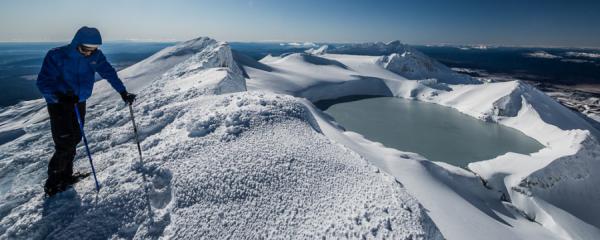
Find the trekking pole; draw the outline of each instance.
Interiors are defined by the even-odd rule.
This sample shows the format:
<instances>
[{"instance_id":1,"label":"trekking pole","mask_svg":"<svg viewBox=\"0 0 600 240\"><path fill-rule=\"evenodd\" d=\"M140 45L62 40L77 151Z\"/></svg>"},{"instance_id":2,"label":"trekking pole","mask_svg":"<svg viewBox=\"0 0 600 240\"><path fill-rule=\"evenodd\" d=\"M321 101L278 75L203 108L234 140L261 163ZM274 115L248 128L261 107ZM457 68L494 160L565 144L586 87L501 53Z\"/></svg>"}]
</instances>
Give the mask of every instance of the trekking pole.
<instances>
[{"instance_id":1,"label":"trekking pole","mask_svg":"<svg viewBox=\"0 0 600 240\"><path fill-rule=\"evenodd\" d=\"M83 122L82 122L80 114L78 108L78 104L76 103L75 102L74 107L79 126L81 134L83 138L86 151L88 156L95 182L97 192L99 192L100 187L97 179L95 170L90 152L88 145L87 139L84 132Z\"/></svg>"},{"instance_id":2,"label":"trekking pole","mask_svg":"<svg viewBox=\"0 0 600 240\"><path fill-rule=\"evenodd\" d=\"M137 147L139 155L140 163L143 164L142 153L140 145L139 137L135 121L132 107L132 103L130 103L128 104L130 112L130 116L132 121L135 137L137 145Z\"/></svg>"},{"instance_id":3,"label":"trekking pole","mask_svg":"<svg viewBox=\"0 0 600 240\"><path fill-rule=\"evenodd\" d=\"M136 140L139 157L141 167L143 167L142 151L141 150L138 132L134 117L132 106L132 103L129 103L128 105L130 112L130 117L132 121L134 132L135 138ZM150 203L150 199L148 193L148 185L144 185L144 188L146 192L147 207L148 211L148 216L150 217L150 221L153 222L153 213L152 208ZM142 170L142 177L144 182L146 183L147 181L146 175Z\"/></svg>"}]
</instances>

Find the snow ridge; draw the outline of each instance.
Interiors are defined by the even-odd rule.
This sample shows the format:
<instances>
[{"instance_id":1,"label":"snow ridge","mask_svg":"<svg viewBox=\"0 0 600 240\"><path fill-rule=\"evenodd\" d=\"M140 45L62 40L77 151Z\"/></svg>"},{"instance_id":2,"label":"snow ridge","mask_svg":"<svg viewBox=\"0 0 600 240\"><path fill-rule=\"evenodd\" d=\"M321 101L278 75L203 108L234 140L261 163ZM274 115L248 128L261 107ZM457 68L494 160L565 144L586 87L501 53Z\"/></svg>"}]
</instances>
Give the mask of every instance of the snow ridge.
<instances>
[{"instance_id":1,"label":"snow ridge","mask_svg":"<svg viewBox=\"0 0 600 240\"><path fill-rule=\"evenodd\" d=\"M467 166L486 182L486 186L501 193L504 201L509 201L530 219L534 220L561 237L571 239L590 239L600 234L598 217L600 206L595 199L600 195L600 191L595 186L600 180L590 173L590 169L600 169L599 155L600 149L597 139L600 133L586 121L539 90L521 81L485 84L483 86L467 87L454 87L454 91L438 95L440 99L432 101L445 105L454 107L463 112L486 120L500 123L521 131L537 140L547 147L538 152L528 155L509 153L490 160L472 163ZM578 196L575 200L572 196Z\"/></svg>"},{"instance_id":2,"label":"snow ridge","mask_svg":"<svg viewBox=\"0 0 600 240\"><path fill-rule=\"evenodd\" d=\"M345 131L325 116L318 118L319 126L327 136L359 153L381 168L404 182L408 189L431 211L431 215L445 237L460 239L501 238L506 235L515 238L541 237L569 239L593 239L600 236L598 221L598 188L594 188L600 181L589 172L599 168L598 163L598 130L584 119L532 86L520 81L473 84L449 84L434 78L428 79L408 80L402 74L394 73L392 69L402 70L403 61L411 62L418 54L393 53L383 56L332 54L332 49L328 49L327 53L314 56L339 62L348 68L341 68L330 65L314 65L293 54L279 58L270 56L260 61L269 68L258 69L248 65L243 66L250 78L249 89L269 90L304 97L312 102L354 95L394 96L428 102L450 107L481 120L496 122L518 130L540 142L545 148L535 153L525 155L510 152L492 159L469 164L468 168L471 172L441 163L432 164L420 156L384 147L380 144L372 142L355 133ZM363 49L354 53L382 53L384 44L365 44ZM465 216L461 223L456 223L455 215ZM446 183L458 179L465 184ZM428 64L417 67L427 70ZM314 113L318 116L319 111L313 108ZM441 196L449 201L440 201Z\"/></svg>"},{"instance_id":3,"label":"snow ridge","mask_svg":"<svg viewBox=\"0 0 600 240\"><path fill-rule=\"evenodd\" d=\"M361 156L324 136L311 111L299 98L267 92L246 92L246 81L235 63L228 45L208 38L199 38L166 49L119 73L127 85L133 80L139 97L134 107L144 155L143 163L138 160L127 107L120 103L99 99L89 102L86 131L102 190L96 195L93 180L85 179L69 190L48 199L43 198L42 185L52 146L47 117L23 126L27 133L0 146L0 239L67 239L71 238L120 239L172 238L177 239L216 238L251 239L262 238L385 238L402 239L413 238L442 239L440 232L417 201L394 178L374 167ZM85 170L89 168L83 148L80 144L75 163L76 170ZM108 88L106 82L99 82L99 90Z\"/></svg>"},{"instance_id":4,"label":"snow ridge","mask_svg":"<svg viewBox=\"0 0 600 240\"><path fill-rule=\"evenodd\" d=\"M43 101L29 101L1 110L0 115L0 181L0 239L131 238L300 238L485 239L526 238L595 239L600 236L598 175L593 172L600 168L600 133L585 120L533 87L519 81L476 84L462 84L443 68L400 42L355 44L323 48L322 52L289 54L281 57L267 56L258 63L232 52L228 44L208 38L198 38L169 47L119 73L128 87L140 95L134 107L145 157L143 162L138 161L127 110L105 81L98 83L88 109L86 132L103 189L96 195L93 181L86 179L71 189L50 199L43 199L41 186L45 178L46 165L53 148ZM489 160L468 164L469 171L446 164L431 162L417 154L386 148L355 133L344 131L306 99L313 101L363 94L401 97L444 105L485 121L493 121L516 129L538 140L546 148L531 154L508 153ZM75 162L76 170L88 169L86 156L81 145Z\"/></svg>"},{"instance_id":5,"label":"snow ridge","mask_svg":"<svg viewBox=\"0 0 600 240\"><path fill-rule=\"evenodd\" d=\"M429 57L413 49L407 49L402 53L393 53L389 55L383 56L376 62L391 71L409 79L418 79L435 78L440 82L452 84L472 84L480 82L466 75L457 73L453 71L444 65Z\"/></svg>"},{"instance_id":6,"label":"snow ridge","mask_svg":"<svg viewBox=\"0 0 600 240\"><path fill-rule=\"evenodd\" d=\"M241 71L234 61L231 50L228 44L224 42L217 43L216 41L211 39L211 41L201 41L202 49L196 49L197 45L191 45L195 47L187 47L189 44L183 44L183 46L174 52L160 57L159 59L167 58L174 55L176 56L182 53L187 53L191 51L198 51L187 59L176 65L170 70L166 72L164 77L169 78L175 78L184 77L196 73L205 69L219 67L227 67L235 74L242 74ZM196 43L197 41L192 42Z\"/></svg>"},{"instance_id":7,"label":"snow ridge","mask_svg":"<svg viewBox=\"0 0 600 240\"><path fill-rule=\"evenodd\" d=\"M456 84L471 84L480 83L479 81L469 76L455 72L444 65L413 48L397 40L386 43L377 42L336 45L324 45L317 49L312 48L304 52L315 55L334 54L366 55L371 56L380 56L376 63L388 70L408 79L415 80L430 79L434 78L443 83Z\"/></svg>"},{"instance_id":8,"label":"snow ridge","mask_svg":"<svg viewBox=\"0 0 600 240\"><path fill-rule=\"evenodd\" d=\"M329 47L328 45L323 45L318 48L317 49L313 48L306 50L305 53L316 55L321 55L327 53L327 51Z\"/></svg>"},{"instance_id":9,"label":"snow ridge","mask_svg":"<svg viewBox=\"0 0 600 240\"><path fill-rule=\"evenodd\" d=\"M346 44L331 46L327 48L327 53L334 53L356 55L364 55L377 56L388 55L394 53L401 53L405 52L411 48L398 40L394 40L386 43L382 42L370 42L364 43Z\"/></svg>"}]
</instances>

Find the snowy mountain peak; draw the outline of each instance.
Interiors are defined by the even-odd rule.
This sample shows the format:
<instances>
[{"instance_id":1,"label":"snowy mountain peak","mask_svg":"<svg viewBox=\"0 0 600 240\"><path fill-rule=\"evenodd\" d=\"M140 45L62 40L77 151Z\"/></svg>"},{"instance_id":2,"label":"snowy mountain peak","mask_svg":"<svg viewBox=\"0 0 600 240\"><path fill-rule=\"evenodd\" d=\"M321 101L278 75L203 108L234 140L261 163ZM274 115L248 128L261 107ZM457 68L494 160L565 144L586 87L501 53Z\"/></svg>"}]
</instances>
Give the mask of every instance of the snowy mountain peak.
<instances>
[{"instance_id":1,"label":"snowy mountain peak","mask_svg":"<svg viewBox=\"0 0 600 240\"><path fill-rule=\"evenodd\" d=\"M330 47L327 45L323 45L318 48L317 49L313 48L306 50L305 53L316 55L321 55L327 53L327 49Z\"/></svg>"},{"instance_id":2,"label":"snowy mountain peak","mask_svg":"<svg viewBox=\"0 0 600 240\"><path fill-rule=\"evenodd\" d=\"M370 55L375 56L388 55L394 53L401 53L406 51L409 47L397 40L386 43L382 42L372 42L362 43L348 44L338 45L334 47L330 47L328 50L329 53L352 54L355 55Z\"/></svg>"},{"instance_id":3,"label":"snowy mountain peak","mask_svg":"<svg viewBox=\"0 0 600 240\"><path fill-rule=\"evenodd\" d=\"M386 69L409 79L421 79L434 78L441 82L455 84L469 84L478 83L478 81L466 75L460 74L453 71L444 65L416 50L406 47L402 53L394 53L380 57L377 61L377 63Z\"/></svg>"},{"instance_id":4,"label":"snowy mountain peak","mask_svg":"<svg viewBox=\"0 0 600 240\"><path fill-rule=\"evenodd\" d=\"M338 54L357 55L382 56L376 63L388 70L408 79L417 80L434 78L439 82L455 84L475 84L480 82L466 75L457 73L442 64L398 40L394 40L386 43L382 42L373 42L352 44L334 45L324 45L317 49L312 48L304 52L315 55L322 55L327 53Z\"/></svg>"},{"instance_id":5,"label":"snowy mountain peak","mask_svg":"<svg viewBox=\"0 0 600 240\"><path fill-rule=\"evenodd\" d=\"M399 40L393 40L385 44L390 46L393 45L402 45L402 42Z\"/></svg>"},{"instance_id":6,"label":"snowy mountain peak","mask_svg":"<svg viewBox=\"0 0 600 240\"><path fill-rule=\"evenodd\" d=\"M139 95L133 107L144 157L143 161L138 160L128 108L120 100L108 97L116 94L104 80L97 83L96 102L89 103L86 119L86 135L102 189L97 193L90 178L85 179L66 191L45 199L42 188L53 147L48 119L20 125L27 130L0 146L0 239L91 239L159 239L284 238L334 238L368 236L396 239L404 239L416 236L442 240L441 234L424 209L395 179L380 171L374 171L372 166L359 155L332 141L323 134L310 105L295 97L264 91L246 92L246 83L227 43L207 38L199 38L174 45L119 73L128 88ZM74 164L75 171L89 171L89 163L80 144ZM312 67L330 64L319 57L306 54L293 54L290 58L306 58ZM22 106L9 115L27 120L32 115ZM31 102L36 112L43 112L45 104L40 101ZM1 120L10 116L0 115Z\"/></svg>"},{"instance_id":7,"label":"snowy mountain peak","mask_svg":"<svg viewBox=\"0 0 600 240\"><path fill-rule=\"evenodd\" d=\"M193 52L190 57L176 65L169 71L165 75L173 78L193 74L208 68L223 67L229 68L233 73L242 74L242 72L233 59L232 52L229 46L226 42L217 42L211 39L200 38L191 44L187 42L181 44L176 52Z\"/></svg>"},{"instance_id":8,"label":"snowy mountain peak","mask_svg":"<svg viewBox=\"0 0 600 240\"><path fill-rule=\"evenodd\" d=\"M175 45L171 47L167 48L160 52L160 54L154 60L167 59L176 56L180 56L197 53L197 52L201 51L206 47L210 45L219 44L216 40L206 37L199 37L194 39L182 42Z\"/></svg>"},{"instance_id":9,"label":"snowy mountain peak","mask_svg":"<svg viewBox=\"0 0 600 240\"><path fill-rule=\"evenodd\" d=\"M144 158L139 162L128 109L104 80L96 84L93 101L89 101L85 129L102 189L96 193L93 180L88 178L52 198L44 198L42 188L53 147L44 100L29 101L0 111L0 239L70 239L74 238L119 239L325 238L426 239L598 239L600 232L599 174L594 174L600 167L600 146L595 136L600 136L585 120L530 85L519 81L478 84L467 84L470 80L398 41L322 47L315 51L289 54L279 57L267 56L259 62L231 49L227 43L201 37L166 48L119 73L129 90L139 95L133 106ZM493 159L468 164L469 171L440 162L432 162L417 154L391 149L343 128L309 102L354 95L369 95L407 98L443 105L480 119L496 122L516 129L538 140L545 148L533 154L506 153ZM79 145L74 165L76 171L90 171L83 145Z\"/></svg>"},{"instance_id":10,"label":"snowy mountain peak","mask_svg":"<svg viewBox=\"0 0 600 240\"><path fill-rule=\"evenodd\" d=\"M187 77L195 74L199 74L204 70L217 67L228 68L232 74L242 76L242 71L234 62L231 49L228 43L219 41L206 37L201 37L194 39L182 42L166 48L156 53L142 61L119 72L119 76L125 81L129 91L134 92L140 92L155 82L164 82L156 84L162 84L173 79ZM115 97L112 89L109 85L101 83L96 85L92 99L92 103L106 100ZM237 76L230 79L241 79Z\"/></svg>"}]
</instances>

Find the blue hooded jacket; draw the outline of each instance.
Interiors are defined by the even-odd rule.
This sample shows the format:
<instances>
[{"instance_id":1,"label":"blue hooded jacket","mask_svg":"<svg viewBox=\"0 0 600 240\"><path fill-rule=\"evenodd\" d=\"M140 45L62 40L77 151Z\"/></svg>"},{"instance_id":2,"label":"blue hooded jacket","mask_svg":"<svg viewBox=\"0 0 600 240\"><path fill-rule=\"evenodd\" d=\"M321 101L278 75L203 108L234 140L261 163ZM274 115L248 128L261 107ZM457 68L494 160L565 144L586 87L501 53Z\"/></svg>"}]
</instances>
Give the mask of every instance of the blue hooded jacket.
<instances>
[{"instance_id":1,"label":"blue hooded jacket","mask_svg":"<svg viewBox=\"0 0 600 240\"><path fill-rule=\"evenodd\" d=\"M91 55L87 57L83 56L76 48L81 44L102 44L101 35L97 29L84 26L78 30L70 44L52 49L46 55L37 79L37 86L47 102L48 103L58 103L56 93L72 93L78 96L81 103L91 96L95 79L95 72L108 81L115 90L120 93L127 90L119 78L115 70L106 59L103 53L98 49Z\"/></svg>"}]
</instances>

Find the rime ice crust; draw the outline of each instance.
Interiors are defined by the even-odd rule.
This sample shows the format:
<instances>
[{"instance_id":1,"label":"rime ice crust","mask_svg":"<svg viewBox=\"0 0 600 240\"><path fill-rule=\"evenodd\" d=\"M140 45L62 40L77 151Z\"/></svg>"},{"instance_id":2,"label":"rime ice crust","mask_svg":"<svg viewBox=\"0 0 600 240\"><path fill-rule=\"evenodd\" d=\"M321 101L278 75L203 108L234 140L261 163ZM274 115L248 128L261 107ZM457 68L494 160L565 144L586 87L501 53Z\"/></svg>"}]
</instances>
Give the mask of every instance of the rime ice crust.
<instances>
[{"instance_id":1,"label":"rime ice crust","mask_svg":"<svg viewBox=\"0 0 600 240\"><path fill-rule=\"evenodd\" d=\"M22 117L23 121L14 129L22 129L26 133L1 145L0 180L0 238L17 239L55 238L59 239L78 238L175 238L315 238L320 237L343 238L413 238L442 239L440 232L421 206L394 178L374 167L361 156L324 136L308 106L295 97L267 92L246 92L246 82L227 44L207 38L199 38L170 47L121 72L121 77L140 96L134 107L144 155L144 165L138 160L127 110L120 102L112 101L109 89L102 81L97 88L95 98L90 100L86 129L102 189L96 196L92 181L82 180L73 189L44 200L41 185L45 178L46 165L52 150L48 121L44 116L43 102L31 101L3 110L2 116ZM75 169L88 169L84 155L76 156Z\"/></svg>"},{"instance_id":2,"label":"rime ice crust","mask_svg":"<svg viewBox=\"0 0 600 240\"><path fill-rule=\"evenodd\" d=\"M0 110L0 193L0 238L85 237L124 238L193 237L201 236L228 237L314 238L319 236L361 238L420 238L475 239L598 239L598 176L598 131L583 119L536 89L520 81L477 84L457 84L440 76L452 73L428 64L428 57L411 52L399 42L352 45L336 53L334 49L324 48L316 52L266 57L259 62L233 54L228 45L209 38L198 38L169 47L118 73L130 90L141 95L135 107L146 163L138 164L127 110L107 83L99 82L89 103L87 131L103 188L96 199L93 182L83 180L74 189L44 204L40 185L45 179L46 164L52 149L44 103L40 100L28 101ZM520 130L547 147L529 155L509 153L490 160L469 164L469 171L446 164L428 161L417 154L386 148L355 133L344 131L309 102L359 94L400 97L444 105L485 121L492 121ZM76 169L89 169L83 154L76 163ZM148 177L147 183L142 180L142 173ZM404 72L405 66L414 67Z\"/></svg>"}]
</instances>

